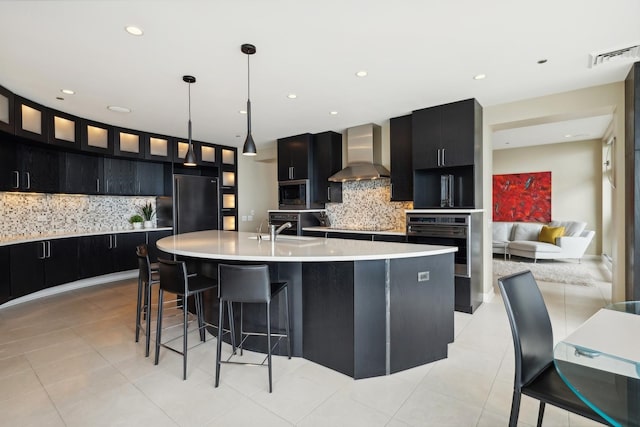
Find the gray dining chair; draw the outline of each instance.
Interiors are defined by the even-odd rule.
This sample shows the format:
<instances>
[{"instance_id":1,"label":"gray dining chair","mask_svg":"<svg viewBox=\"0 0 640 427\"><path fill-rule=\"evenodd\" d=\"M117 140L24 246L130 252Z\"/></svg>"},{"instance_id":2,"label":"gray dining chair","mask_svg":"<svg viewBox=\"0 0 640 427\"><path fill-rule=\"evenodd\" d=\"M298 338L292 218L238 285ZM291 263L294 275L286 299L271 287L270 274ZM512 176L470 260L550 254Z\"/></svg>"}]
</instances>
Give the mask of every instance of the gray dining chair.
<instances>
[{"instance_id":1,"label":"gray dining chair","mask_svg":"<svg viewBox=\"0 0 640 427\"><path fill-rule=\"evenodd\" d=\"M527 270L497 279L503 299L512 332L515 354L515 378L509 426L516 427L518 419L522 393L540 401L537 426L541 427L546 403L604 424L609 424L582 401L565 383L558 373L554 365L552 328L548 312L540 290L531 272Z\"/></svg>"}]
</instances>

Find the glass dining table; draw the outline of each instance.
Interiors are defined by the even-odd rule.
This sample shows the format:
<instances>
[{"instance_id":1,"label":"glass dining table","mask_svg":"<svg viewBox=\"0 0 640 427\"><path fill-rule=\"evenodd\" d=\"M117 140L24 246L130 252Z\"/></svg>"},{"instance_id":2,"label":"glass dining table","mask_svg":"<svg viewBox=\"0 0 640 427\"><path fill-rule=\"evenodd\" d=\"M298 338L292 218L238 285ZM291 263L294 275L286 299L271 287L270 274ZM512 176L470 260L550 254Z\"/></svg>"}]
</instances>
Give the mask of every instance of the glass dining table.
<instances>
[{"instance_id":1,"label":"glass dining table","mask_svg":"<svg viewBox=\"0 0 640 427\"><path fill-rule=\"evenodd\" d=\"M560 376L575 394L613 426L640 426L640 302L625 302L610 305L600 310L570 335L557 344L554 349L554 364Z\"/></svg>"}]
</instances>

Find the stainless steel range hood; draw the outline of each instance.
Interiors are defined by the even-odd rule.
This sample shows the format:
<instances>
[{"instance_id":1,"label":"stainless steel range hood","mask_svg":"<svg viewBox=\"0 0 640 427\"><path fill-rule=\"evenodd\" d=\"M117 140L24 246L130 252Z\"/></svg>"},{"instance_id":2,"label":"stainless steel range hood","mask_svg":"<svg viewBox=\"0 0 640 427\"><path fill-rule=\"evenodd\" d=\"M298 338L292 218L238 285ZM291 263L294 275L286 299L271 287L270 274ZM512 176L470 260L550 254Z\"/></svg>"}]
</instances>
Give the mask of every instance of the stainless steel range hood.
<instances>
[{"instance_id":1,"label":"stainless steel range hood","mask_svg":"<svg viewBox=\"0 0 640 427\"><path fill-rule=\"evenodd\" d=\"M340 182L358 180L369 180L381 178L388 178L391 174L385 167L381 165L381 130L380 126L373 124L367 124L347 129L347 167L341 170L327 179L332 182Z\"/></svg>"}]
</instances>

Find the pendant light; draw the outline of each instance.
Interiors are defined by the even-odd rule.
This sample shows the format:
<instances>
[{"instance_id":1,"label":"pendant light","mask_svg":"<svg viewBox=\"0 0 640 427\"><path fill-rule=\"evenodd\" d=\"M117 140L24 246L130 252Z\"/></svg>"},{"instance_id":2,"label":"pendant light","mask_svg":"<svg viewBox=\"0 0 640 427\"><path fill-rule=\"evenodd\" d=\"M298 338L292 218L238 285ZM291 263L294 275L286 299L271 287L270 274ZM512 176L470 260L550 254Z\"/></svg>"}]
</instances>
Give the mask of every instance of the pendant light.
<instances>
[{"instance_id":1,"label":"pendant light","mask_svg":"<svg viewBox=\"0 0 640 427\"><path fill-rule=\"evenodd\" d=\"M257 153L256 147L252 136L251 127L251 113L250 90L250 68L249 61L250 55L256 54L256 49L254 45L250 44L244 44L240 47L242 52L247 55L247 68L248 70L247 75L248 89L247 112L247 135L246 139L244 143L242 154L249 156L255 156Z\"/></svg>"},{"instance_id":2,"label":"pendant light","mask_svg":"<svg viewBox=\"0 0 640 427\"><path fill-rule=\"evenodd\" d=\"M190 88L191 84L196 82L196 77L188 75L184 75L182 80L188 84L188 109L189 113L188 128L188 149L184 161L184 166L196 166L196 160L192 140L192 133L191 110L191 101Z\"/></svg>"}]
</instances>

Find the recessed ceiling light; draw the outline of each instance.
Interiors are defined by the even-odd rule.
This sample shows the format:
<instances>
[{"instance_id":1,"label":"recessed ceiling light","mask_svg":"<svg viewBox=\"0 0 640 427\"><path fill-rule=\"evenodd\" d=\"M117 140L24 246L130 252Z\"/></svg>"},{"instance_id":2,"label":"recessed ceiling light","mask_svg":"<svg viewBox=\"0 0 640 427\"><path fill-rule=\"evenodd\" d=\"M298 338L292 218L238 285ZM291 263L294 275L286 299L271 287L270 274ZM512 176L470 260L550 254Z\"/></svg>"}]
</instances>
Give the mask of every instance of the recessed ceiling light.
<instances>
[{"instance_id":1,"label":"recessed ceiling light","mask_svg":"<svg viewBox=\"0 0 640 427\"><path fill-rule=\"evenodd\" d=\"M481 80L486 78L486 75L484 74L478 74L473 77L476 80Z\"/></svg>"},{"instance_id":2,"label":"recessed ceiling light","mask_svg":"<svg viewBox=\"0 0 640 427\"><path fill-rule=\"evenodd\" d=\"M239 114L247 114L247 111L245 110L239 110Z\"/></svg>"},{"instance_id":3,"label":"recessed ceiling light","mask_svg":"<svg viewBox=\"0 0 640 427\"><path fill-rule=\"evenodd\" d=\"M539 64L543 64L547 62L547 59L541 59L536 62Z\"/></svg>"},{"instance_id":4,"label":"recessed ceiling light","mask_svg":"<svg viewBox=\"0 0 640 427\"><path fill-rule=\"evenodd\" d=\"M367 71L362 70L355 73L357 74L354 74L358 77L366 77L368 75Z\"/></svg>"},{"instance_id":5,"label":"recessed ceiling light","mask_svg":"<svg viewBox=\"0 0 640 427\"><path fill-rule=\"evenodd\" d=\"M60 91L65 94L71 95L75 94L75 91L74 91L70 89L61 89Z\"/></svg>"},{"instance_id":6,"label":"recessed ceiling light","mask_svg":"<svg viewBox=\"0 0 640 427\"><path fill-rule=\"evenodd\" d=\"M332 111L331 110L330 115L336 115L339 113L336 111Z\"/></svg>"},{"instance_id":7,"label":"recessed ceiling light","mask_svg":"<svg viewBox=\"0 0 640 427\"><path fill-rule=\"evenodd\" d=\"M291 93L287 95L287 98L292 99L296 99L297 97L297 95L293 93Z\"/></svg>"},{"instance_id":8,"label":"recessed ceiling light","mask_svg":"<svg viewBox=\"0 0 640 427\"><path fill-rule=\"evenodd\" d=\"M136 36L142 36L144 33L142 29L136 26L130 25L131 26L126 26L125 29L129 34Z\"/></svg>"},{"instance_id":9,"label":"recessed ceiling light","mask_svg":"<svg viewBox=\"0 0 640 427\"><path fill-rule=\"evenodd\" d=\"M111 111L121 113L130 113L131 111L131 109L126 107L116 106L107 106L107 110L108 109Z\"/></svg>"}]
</instances>

